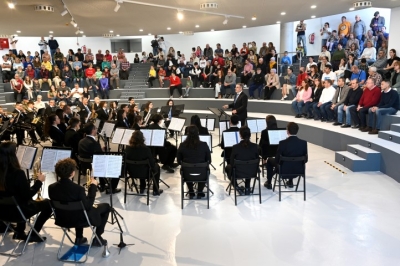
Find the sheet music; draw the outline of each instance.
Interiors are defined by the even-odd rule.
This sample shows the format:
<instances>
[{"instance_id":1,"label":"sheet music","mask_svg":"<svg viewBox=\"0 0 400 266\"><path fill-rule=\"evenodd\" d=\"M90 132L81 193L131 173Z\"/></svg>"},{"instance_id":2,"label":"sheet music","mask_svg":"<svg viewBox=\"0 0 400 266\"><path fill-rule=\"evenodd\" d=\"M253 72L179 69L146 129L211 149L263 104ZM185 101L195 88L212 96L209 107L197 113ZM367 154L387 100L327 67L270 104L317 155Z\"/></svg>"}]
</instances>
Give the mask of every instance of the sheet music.
<instances>
[{"instance_id":1,"label":"sheet music","mask_svg":"<svg viewBox=\"0 0 400 266\"><path fill-rule=\"evenodd\" d=\"M156 146L160 147L164 146L165 134L165 130L153 130L152 135L151 146Z\"/></svg>"},{"instance_id":2,"label":"sheet music","mask_svg":"<svg viewBox=\"0 0 400 266\"><path fill-rule=\"evenodd\" d=\"M106 175L107 164L106 163L106 155L93 155L92 167L93 171L93 176L98 177L105 177Z\"/></svg>"},{"instance_id":3,"label":"sheet music","mask_svg":"<svg viewBox=\"0 0 400 266\"><path fill-rule=\"evenodd\" d=\"M41 162L41 168L42 172L54 172L55 166L55 159L57 155L57 150L51 149L43 149L42 157Z\"/></svg>"},{"instance_id":4,"label":"sheet music","mask_svg":"<svg viewBox=\"0 0 400 266\"><path fill-rule=\"evenodd\" d=\"M201 118L200 121L201 121L201 125L205 128L207 123L207 129L210 131L214 131L215 129L215 119L213 118Z\"/></svg>"},{"instance_id":5,"label":"sheet music","mask_svg":"<svg viewBox=\"0 0 400 266\"><path fill-rule=\"evenodd\" d=\"M259 131L257 125L257 120L247 120L247 125L249 128L252 134L253 133L258 133Z\"/></svg>"},{"instance_id":6,"label":"sheet music","mask_svg":"<svg viewBox=\"0 0 400 266\"><path fill-rule=\"evenodd\" d=\"M219 121L219 126L220 132L222 132L230 128L230 122L227 120L222 120L224 121Z\"/></svg>"},{"instance_id":7,"label":"sheet music","mask_svg":"<svg viewBox=\"0 0 400 266\"><path fill-rule=\"evenodd\" d=\"M122 156L120 155L108 155L107 158L107 169L106 174L104 177L112 178L116 178L120 177L121 173L122 161Z\"/></svg>"},{"instance_id":8,"label":"sheet music","mask_svg":"<svg viewBox=\"0 0 400 266\"><path fill-rule=\"evenodd\" d=\"M100 134L104 135L104 131L106 133L106 137L110 138L113 132L115 125L114 123L105 122L102 129L102 133Z\"/></svg>"},{"instance_id":9,"label":"sheet music","mask_svg":"<svg viewBox=\"0 0 400 266\"><path fill-rule=\"evenodd\" d=\"M130 142L131 137L135 130L129 129L125 129L124 132L124 134L120 142L120 144L127 145L129 145L129 140ZM115 137L115 132L114 135Z\"/></svg>"},{"instance_id":10,"label":"sheet music","mask_svg":"<svg viewBox=\"0 0 400 266\"><path fill-rule=\"evenodd\" d=\"M212 150L211 137L210 135L200 135L199 137L201 141L206 142L208 146L210 151Z\"/></svg>"},{"instance_id":11,"label":"sheet music","mask_svg":"<svg viewBox=\"0 0 400 266\"><path fill-rule=\"evenodd\" d=\"M148 147L149 146L151 145L152 131L153 130L143 129L140 131L142 132L145 139L145 143Z\"/></svg>"},{"instance_id":12,"label":"sheet music","mask_svg":"<svg viewBox=\"0 0 400 266\"><path fill-rule=\"evenodd\" d=\"M34 147L30 147L26 146L24 155L23 156L21 164L21 168L27 169L31 169L34 161L37 150L38 149Z\"/></svg>"},{"instance_id":13,"label":"sheet music","mask_svg":"<svg viewBox=\"0 0 400 266\"><path fill-rule=\"evenodd\" d=\"M71 156L71 150L56 150L57 152L57 154L55 158L54 165L60 160L67 159L65 158L70 158Z\"/></svg>"},{"instance_id":14,"label":"sheet music","mask_svg":"<svg viewBox=\"0 0 400 266\"><path fill-rule=\"evenodd\" d=\"M183 128L186 120L181 118L172 117L171 120L170 124L168 128L170 130L177 131L181 132Z\"/></svg>"},{"instance_id":15,"label":"sheet music","mask_svg":"<svg viewBox=\"0 0 400 266\"><path fill-rule=\"evenodd\" d=\"M99 128L101 120L100 119L96 119L94 125L97 127L95 128ZM89 114L88 117L90 117Z\"/></svg>"},{"instance_id":16,"label":"sheet music","mask_svg":"<svg viewBox=\"0 0 400 266\"><path fill-rule=\"evenodd\" d=\"M278 145L280 141L285 139L287 138L287 134L286 130L269 130L268 133L270 145Z\"/></svg>"},{"instance_id":17,"label":"sheet music","mask_svg":"<svg viewBox=\"0 0 400 266\"><path fill-rule=\"evenodd\" d=\"M263 132L261 131L267 128L266 120L264 119L257 119L257 126L259 131L257 132Z\"/></svg>"},{"instance_id":18,"label":"sheet music","mask_svg":"<svg viewBox=\"0 0 400 266\"><path fill-rule=\"evenodd\" d=\"M22 161L25 151L26 147L27 146L19 145L17 149L16 154L18 161L20 164L21 165L22 165Z\"/></svg>"},{"instance_id":19,"label":"sheet music","mask_svg":"<svg viewBox=\"0 0 400 266\"><path fill-rule=\"evenodd\" d=\"M223 132L224 144L225 148L230 147L231 147L236 144L239 143L240 139L239 132Z\"/></svg>"},{"instance_id":20,"label":"sheet music","mask_svg":"<svg viewBox=\"0 0 400 266\"><path fill-rule=\"evenodd\" d=\"M124 135L125 131L125 129L121 128L116 128L116 129L113 136L112 141L113 144L120 144Z\"/></svg>"}]
</instances>

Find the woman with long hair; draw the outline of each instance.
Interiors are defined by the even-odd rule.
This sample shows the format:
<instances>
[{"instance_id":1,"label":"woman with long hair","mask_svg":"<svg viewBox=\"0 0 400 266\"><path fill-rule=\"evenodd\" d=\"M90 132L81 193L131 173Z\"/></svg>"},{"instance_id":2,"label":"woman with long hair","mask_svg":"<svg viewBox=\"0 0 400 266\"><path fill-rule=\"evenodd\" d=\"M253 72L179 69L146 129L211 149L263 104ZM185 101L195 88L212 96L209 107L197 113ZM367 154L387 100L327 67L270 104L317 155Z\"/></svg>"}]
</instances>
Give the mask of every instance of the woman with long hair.
<instances>
[{"instance_id":1,"label":"woman with long hair","mask_svg":"<svg viewBox=\"0 0 400 266\"><path fill-rule=\"evenodd\" d=\"M344 77L346 81L346 82L351 81L348 79L350 79L352 74L352 70L351 70L354 65L357 65L358 67L358 60L356 59L357 57L353 54L350 53L348 57L348 60L346 64L345 63Z\"/></svg>"},{"instance_id":2,"label":"woman with long hair","mask_svg":"<svg viewBox=\"0 0 400 266\"><path fill-rule=\"evenodd\" d=\"M191 118L190 125L193 125L197 127L200 136L201 135L209 135L208 129L207 128L202 126L201 123L200 117L197 115L193 115ZM188 133L189 127L186 127L185 130L185 135L189 134Z\"/></svg>"},{"instance_id":3,"label":"woman with long hair","mask_svg":"<svg viewBox=\"0 0 400 266\"><path fill-rule=\"evenodd\" d=\"M217 73L217 75L214 80L215 84L215 99L222 98L221 91L221 87L223 86L224 82L224 75L222 70L218 70Z\"/></svg>"},{"instance_id":4,"label":"woman with long hair","mask_svg":"<svg viewBox=\"0 0 400 266\"><path fill-rule=\"evenodd\" d=\"M400 58L398 57L395 49L390 49L389 52L389 58L387 61L387 66L383 70L377 71L384 77L386 77L386 79L390 79L391 74L394 70L394 63L400 61Z\"/></svg>"},{"instance_id":5,"label":"woman with long hair","mask_svg":"<svg viewBox=\"0 0 400 266\"><path fill-rule=\"evenodd\" d=\"M312 88L309 88L309 83L308 79L304 79L301 84L301 86L297 93L295 98L292 102L292 108L296 115L295 118L301 118L303 114L303 108L307 102L311 101L312 92Z\"/></svg>"},{"instance_id":6,"label":"woman with long hair","mask_svg":"<svg viewBox=\"0 0 400 266\"><path fill-rule=\"evenodd\" d=\"M143 117L139 115L137 115L134 119L134 121L132 125L132 129L139 130L143 128L147 128L145 127L147 126L143 125Z\"/></svg>"},{"instance_id":7,"label":"woman with long hair","mask_svg":"<svg viewBox=\"0 0 400 266\"><path fill-rule=\"evenodd\" d=\"M269 115L267 116L266 117L266 123L267 127L261 132L261 136L259 144L264 166L266 163L267 171L267 180L264 184L264 186L268 189L272 189L272 185L271 184L272 178L275 173L273 170L274 165L269 163L271 158L275 157L277 151L278 145L270 145L268 130L273 130L278 128L276 119L273 115Z\"/></svg>"},{"instance_id":8,"label":"woman with long hair","mask_svg":"<svg viewBox=\"0 0 400 266\"><path fill-rule=\"evenodd\" d=\"M137 104L132 104L134 105L130 105L128 112L126 116L130 125L133 125L134 124L134 120L137 115L139 115L139 109Z\"/></svg>"},{"instance_id":9,"label":"woman with long hair","mask_svg":"<svg viewBox=\"0 0 400 266\"><path fill-rule=\"evenodd\" d=\"M24 170L22 170L16 155L16 144L13 142L2 142L0 145L0 197L14 197L19 205L25 217L28 219L38 213L40 213L33 228L39 233L46 221L51 217L52 210L48 201L49 200L37 201L32 200L32 198L41 188L46 178L46 176L41 173L39 173L32 187L29 187L29 183ZM26 222L17 223L13 237L13 239L26 240L27 236L24 230L25 230ZM4 206L1 212L4 213L8 213L10 218L16 218L20 221L20 215L16 213L15 207L11 207L11 210ZM32 242L43 242L47 237L41 237L33 231L29 241Z\"/></svg>"},{"instance_id":10,"label":"woman with long hair","mask_svg":"<svg viewBox=\"0 0 400 266\"><path fill-rule=\"evenodd\" d=\"M322 83L320 78L314 80L314 86L311 87L312 91L312 93L310 101L306 102L305 107L304 109L307 114L307 116L305 116L305 118L310 119L314 118L313 111L313 106L318 104L320 98L322 93L323 88Z\"/></svg>"},{"instance_id":11,"label":"woman with long hair","mask_svg":"<svg viewBox=\"0 0 400 266\"><path fill-rule=\"evenodd\" d=\"M127 129L130 128L130 124L127 118L126 112L122 109L121 109L117 111L116 120L116 128L123 128Z\"/></svg>"},{"instance_id":12,"label":"woman with long hair","mask_svg":"<svg viewBox=\"0 0 400 266\"><path fill-rule=\"evenodd\" d=\"M45 136L51 137L52 141L52 146L63 147L64 137L64 132L58 127L60 124L60 117L55 114L51 114L51 115L47 117L47 120L45 124L45 130L44 128Z\"/></svg>"},{"instance_id":13,"label":"woman with long hair","mask_svg":"<svg viewBox=\"0 0 400 266\"><path fill-rule=\"evenodd\" d=\"M245 179L245 187L244 191L237 186L236 180L232 180L233 176L232 174L232 170L234 166L234 159L238 160L245 161L257 159L259 158L259 153L257 144L251 142L250 140L251 134L250 129L246 126L242 126L239 131L241 139L240 143L236 144L232 147L232 151L230 160L230 164L226 166L226 171L228 176L231 180L231 184L237 187L237 191L241 194L250 195L251 191L250 186L250 179ZM241 176L240 170L235 172L239 176Z\"/></svg>"},{"instance_id":14,"label":"woman with long hair","mask_svg":"<svg viewBox=\"0 0 400 266\"><path fill-rule=\"evenodd\" d=\"M310 68L310 73L308 73L308 79L312 81L313 81L319 77L319 74L317 65L312 65Z\"/></svg>"},{"instance_id":15,"label":"woman with long hair","mask_svg":"<svg viewBox=\"0 0 400 266\"><path fill-rule=\"evenodd\" d=\"M145 104L144 109L143 115L144 119L144 123L147 125L149 123L151 115L151 112L153 108L153 103L150 101L149 101Z\"/></svg>"},{"instance_id":16,"label":"woman with long hair","mask_svg":"<svg viewBox=\"0 0 400 266\"><path fill-rule=\"evenodd\" d=\"M132 135L129 142L129 146L127 146L125 151L126 159L133 161L137 161L148 160L152 171L154 175L153 186L153 196L159 196L164 191L158 187L160 176L160 169L159 165L155 162L154 157L150 148L146 146L145 141L143 134L140 130L136 130ZM148 170L143 168L139 168L131 169L132 166L128 164L127 166L127 170L131 177L139 176L147 176ZM140 194L144 193L146 186L146 179L140 179Z\"/></svg>"},{"instance_id":17,"label":"woman with long hair","mask_svg":"<svg viewBox=\"0 0 400 266\"><path fill-rule=\"evenodd\" d=\"M198 128L194 125L190 125L192 126L187 127L187 136L184 142L181 143L178 150L177 157L178 164L182 165L182 162L189 163L211 163L211 154L208 146L206 142L200 141ZM197 188L197 198L200 199L206 195L202 192L206 183L198 183ZM189 189L189 197L190 199L194 198L195 194L193 184L193 182L186 182Z\"/></svg>"}]
</instances>

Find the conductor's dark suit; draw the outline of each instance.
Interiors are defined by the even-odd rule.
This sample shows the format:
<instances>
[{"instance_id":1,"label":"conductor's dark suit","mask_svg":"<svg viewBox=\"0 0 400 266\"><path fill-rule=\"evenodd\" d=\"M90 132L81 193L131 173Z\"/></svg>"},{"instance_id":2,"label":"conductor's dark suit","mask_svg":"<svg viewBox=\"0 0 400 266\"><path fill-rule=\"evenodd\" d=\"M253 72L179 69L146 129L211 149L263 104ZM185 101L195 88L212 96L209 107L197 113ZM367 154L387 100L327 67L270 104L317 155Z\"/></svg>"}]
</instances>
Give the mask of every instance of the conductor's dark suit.
<instances>
[{"instance_id":1,"label":"conductor's dark suit","mask_svg":"<svg viewBox=\"0 0 400 266\"><path fill-rule=\"evenodd\" d=\"M243 91L238 95L239 94L235 94L233 103L229 104L229 108L230 108L233 110L231 111L236 110L236 115L238 115L241 122L241 125L244 126L247 118L247 111L248 97Z\"/></svg>"},{"instance_id":2,"label":"conductor's dark suit","mask_svg":"<svg viewBox=\"0 0 400 266\"><path fill-rule=\"evenodd\" d=\"M279 165L281 156L288 157L297 157L306 156L305 163L307 163L308 159L307 142L298 138L297 136L291 136L286 139L281 141L280 141L275 159L277 165ZM285 162L282 166L281 173L284 174L292 174L290 173L296 174L305 172L304 166L303 162ZM285 178L290 178L290 176L285 176ZM297 177L296 175L291 178Z\"/></svg>"},{"instance_id":3,"label":"conductor's dark suit","mask_svg":"<svg viewBox=\"0 0 400 266\"><path fill-rule=\"evenodd\" d=\"M225 148L224 143L224 139L223 134L222 132L221 147L223 150L221 156L221 157L225 157L225 160L227 164L230 164L230 158L232 151L232 147ZM223 131L224 132L237 132L239 131L239 127L235 126L231 126L230 128Z\"/></svg>"},{"instance_id":4,"label":"conductor's dark suit","mask_svg":"<svg viewBox=\"0 0 400 266\"><path fill-rule=\"evenodd\" d=\"M206 162L211 163L211 154L208 146L206 142L204 142L200 141L196 149L191 149L185 145L185 142L181 143L178 150L177 157L177 161L181 166L182 162L189 163L204 163ZM198 183L198 192L202 192L205 185L205 183ZM193 192L193 183L191 182L187 182L187 186L188 186L190 192Z\"/></svg>"},{"instance_id":5,"label":"conductor's dark suit","mask_svg":"<svg viewBox=\"0 0 400 266\"><path fill-rule=\"evenodd\" d=\"M84 187L81 186L72 182L70 179L62 178L57 182L52 184L48 187L49 199L56 201L69 202L73 202L82 201L85 208L88 214L89 219L92 225L96 225L96 232L98 236L102 236L109 215L110 209L110 205L107 203L103 203L97 204L93 207L97 189L95 185L91 184L88 189L88 194L86 197ZM65 222L78 220L80 222L84 224L86 220L84 216L83 212L80 211L75 214L72 220L70 212L66 213L57 213L57 219L61 219ZM83 230L82 228L77 228L77 237L81 237Z\"/></svg>"}]
</instances>

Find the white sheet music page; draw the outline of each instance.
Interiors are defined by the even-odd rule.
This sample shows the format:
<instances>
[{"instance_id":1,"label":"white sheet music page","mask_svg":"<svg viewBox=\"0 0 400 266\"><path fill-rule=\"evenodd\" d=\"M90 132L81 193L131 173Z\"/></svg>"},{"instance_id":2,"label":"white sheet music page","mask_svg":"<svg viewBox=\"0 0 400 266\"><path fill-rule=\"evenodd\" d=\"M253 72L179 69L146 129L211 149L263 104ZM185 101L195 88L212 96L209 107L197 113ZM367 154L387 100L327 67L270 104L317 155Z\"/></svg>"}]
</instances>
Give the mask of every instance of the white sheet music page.
<instances>
[{"instance_id":1,"label":"white sheet music page","mask_svg":"<svg viewBox=\"0 0 400 266\"><path fill-rule=\"evenodd\" d=\"M21 166L22 164L22 162L26 147L27 146L19 145L16 152L16 156Z\"/></svg>"},{"instance_id":2,"label":"white sheet music page","mask_svg":"<svg viewBox=\"0 0 400 266\"><path fill-rule=\"evenodd\" d=\"M165 130L153 130L151 144L151 146L163 147L164 146L165 134Z\"/></svg>"},{"instance_id":3,"label":"white sheet music page","mask_svg":"<svg viewBox=\"0 0 400 266\"><path fill-rule=\"evenodd\" d=\"M257 121L255 120L247 120L247 125L249 128L252 134L253 133L258 133L259 131L258 132Z\"/></svg>"},{"instance_id":4,"label":"white sheet music page","mask_svg":"<svg viewBox=\"0 0 400 266\"><path fill-rule=\"evenodd\" d=\"M135 130L130 129L126 129L124 134L122 138L120 143L124 145L129 145L129 142ZM114 135L115 137L115 132Z\"/></svg>"},{"instance_id":5,"label":"white sheet music page","mask_svg":"<svg viewBox=\"0 0 400 266\"><path fill-rule=\"evenodd\" d=\"M102 134L106 133L106 137L110 138L113 132L115 125L114 123L105 122L102 129Z\"/></svg>"},{"instance_id":6,"label":"white sheet music page","mask_svg":"<svg viewBox=\"0 0 400 266\"><path fill-rule=\"evenodd\" d=\"M225 148L230 147L238 143L237 132L225 132L223 133L224 141L224 146Z\"/></svg>"},{"instance_id":7,"label":"white sheet music page","mask_svg":"<svg viewBox=\"0 0 400 266\"><path fill-rule=\"evenodd\" d=\"M141 132L142 132L145 139L145 144L148 146L152 145L151 144L152 134L152 130L144 129L142 129Z\"/></svg>"},{"instance_id":8,"label":"white sheet music page","mask_svg":"<svg viewBox=\"0 0 400 266\"><path fill-rule=\"evenodd\" d=\"M215 118L202 118L200 119L202 127L208 127L206 128L210 131L216 130L215 129ZM207 123L207 126L206 125Z\"/></svg>"},{"instance_id":9,"label":"white sheet music page","mask_svg":"<svg viewBox=\"0 0 400 266\"><path fill-rule=\"evenodd\" d=\"M121 173L122 161L122 156L118 155L107 155L107 164L106 173L105 177L110 178L116 178L120 177Z\"/></svg>"},{"instance_id":10,"label":"white sheet music page","mask_svg":"<svg viewBox=\"0 0 400 266\"><path fill-rule=\"evenodd\" d=\"M23 156L22 160L21 167L25 169L30 169L32 166L36 154L37 148L33 147L29 147L27 146L25 150L24 156Z\"/></svg>"},{"instance_id":11,"label":"white sheet music page","mask_svg":"<svg viewBox=\"0 0 400 266\"><path fill-rule=\"evenodd\" d=\"M55 160L57 156L57 150L51 149L43 149L43 151L41 161L41 168L42 172L54 172L55 168Z\"/></svg>"},{"instance_id":12,"label":"white sheet music page","mask_svg":"<svg viewBox=\"0 0 400 266\"><path fill-rule=\"evenodd\" d=\"M203 135L199 136L200 140L207 143L208 146L210 151L212 150L211 140L211 136L210 135L206 136L207 135Z\"/></svg>"},{"instance_id":13,"label":"white sheet music page","mask_svg":"<svg viewBox=\"0 0 400 266\"><path fill-rule=\"evenodd\" d=\"M186 120L185 119L175 118L177 117L172 117L171 120L170 124L168 128L170 130L177 131L181 132L183 128Z\"/></svg>"},{"instance_id":14,"label":"white sheet music page","mask_svg":"<svg viewBox=\"0 0 400 266\"><path fill-rule=\"evenodd\" d=\"M230 128L230 122L228 121L219 121L219 128L221 133L226 130Z\"/></svg>"},{"instance_id":15,"label":"white sheet music page","mask_svg":"<svg viewBox=\"0 0 400 266\"><path fill-rule=\"evenodd\" d=\"M113 144L120 144L125 132L125 129L121 128L116 128L116 129L113 136L112 141Z\"/></svg>"},{"instance_id":16,"label":"white sheet music page","mask_svg":"<svg viewBox=\"0 0 400 266\"><path fill-rule=\"evenodd\" d=\"M280 141L285 139L287 138L287 134L286 130L270 130L268 131L269 141L271 145L278 145Z\"/></svg>"},{"instance_id":17,"label":"white sheet music page","mask_svg":"<svg viewBox=\"0 0 400 266\"><path fill-rule=\"evenodd\" d=\"M105 155L93 155L92 167L93 169L93 176L96 177L106 177L107 163L107 156Z\"/></svg>"},{"instance_id":18,"label":"white sheet music page","mask_svg":"<svg viewBox=\"0 0 400 266\"><path fill-rule=\"evenodd\" d=\"M60 160L67 159L65 158L70 158L71 156L71 150L63 150L59 149L61 150L57 150L57 155L56 155L54 164L55 164Z\"/></svg>"},{"instance_id":19,"label":"white sheet music page","mask_svg":"<svg viewBox=\"0 0 400 266\"><path fill-rule=\"evenodd\" d=\"M259 131L257 132L263 132L261 131L267 128L266 120L264 119L257 119L257 126Z\"/></svg>"},{"instance_id":20,"label":"white sheet music page","mask_svg":"<svg viewBox=\"0 0 400 266\"><path fill-rule=\"evenodd\" d=\"M97 129L100 125L101 120L100 119L96 119L94 124L96 127ZM90 114L91 114L91 113L90 112Z\"/></svg>"}]
</instances>

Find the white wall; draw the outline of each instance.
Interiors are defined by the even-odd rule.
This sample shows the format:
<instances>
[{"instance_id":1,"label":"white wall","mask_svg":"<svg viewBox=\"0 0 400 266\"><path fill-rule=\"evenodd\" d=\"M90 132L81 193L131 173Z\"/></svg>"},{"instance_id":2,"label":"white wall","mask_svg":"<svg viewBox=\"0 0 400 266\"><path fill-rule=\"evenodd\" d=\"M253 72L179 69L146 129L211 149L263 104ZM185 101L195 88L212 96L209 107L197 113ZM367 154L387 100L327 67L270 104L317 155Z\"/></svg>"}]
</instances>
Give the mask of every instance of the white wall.
<instances>
[{"instance_id":1,"label":"white wall","mask_svg":"<svg viewBox=\"0 0 400 266\"><path fill-rule=\"evenodd\" d=\"M374 12L378 11L380 12L380 16L385 17L385 21L387 29L390 34L390 25L400 25L400 24L394 24L390 23L391 21L391 17L395 15L391 15L391 9L381 8L369 8L364 10L353 11L341 14L318 18L305 20L307 27L306 33L307 39L307 55L317 55L320 53L322 40L321 39L320 30L323 26L325 22L329 22L331 30L338 30L338 27L341 22L341 17L346 16L347 20L353 24L355 21L355 15L359 15L366 25L368 31L370 22L373 16ZM315 33L315 40L313 45L308 42L308 36L313 33ZM297 45L297 38L294 38L293 47L287 47L286 51L287 50L294 51ZM298 23L297 21L293 25L293 31L295 35L295 29ZM397 23L400 21L400 18L397 18Z\"/></svg>"},{"instance_id":2,"label":"white wall","mask_svg":"<svg viewBox=\"0 0 400 266\"><path fill-rule=\"evenodd\" d=\"M397 50L397 54L400 54L400 31L398 30L393 30L390 32L389 39L389 48L391 49L395 49ZM391 11L391 15L390 24L392 25L392 29L393 29L399 25L400 25L400 7L396 8L393 8Z\"/></svg>"}]
</instances>

